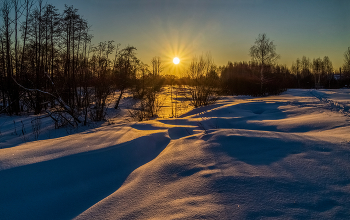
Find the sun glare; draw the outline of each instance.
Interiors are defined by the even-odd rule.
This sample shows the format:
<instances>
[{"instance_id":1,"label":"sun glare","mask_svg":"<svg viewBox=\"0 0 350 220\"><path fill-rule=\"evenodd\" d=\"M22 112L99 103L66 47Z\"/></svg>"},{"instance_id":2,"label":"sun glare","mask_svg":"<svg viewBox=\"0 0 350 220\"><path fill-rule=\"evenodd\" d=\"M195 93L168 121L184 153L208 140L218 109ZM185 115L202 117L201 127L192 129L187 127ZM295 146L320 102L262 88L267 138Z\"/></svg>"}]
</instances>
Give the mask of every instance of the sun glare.
<instances>
[{"instance_id":1,"label":"sun glare","mask_svg":"<svg viewBox=\"0 0 350 220\"><path fill-rule=\"evenodd\" d=\"M174 65L175 64L179 64L180 60L178 57L175 57L173 60Z\"/></svg>"}]
</instances>

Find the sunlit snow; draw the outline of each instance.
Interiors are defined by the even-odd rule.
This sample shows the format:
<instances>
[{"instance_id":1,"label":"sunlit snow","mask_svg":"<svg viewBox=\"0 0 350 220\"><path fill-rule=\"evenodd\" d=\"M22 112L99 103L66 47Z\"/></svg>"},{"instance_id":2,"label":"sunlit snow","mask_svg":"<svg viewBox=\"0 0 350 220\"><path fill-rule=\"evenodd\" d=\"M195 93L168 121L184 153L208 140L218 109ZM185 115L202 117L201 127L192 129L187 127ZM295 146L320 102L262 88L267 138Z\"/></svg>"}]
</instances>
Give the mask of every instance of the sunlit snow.
<instances>
[{"instance_id":1,"label":"sunlit snow","mask_svg":"<svg viewBox=\"0 0 350 220\"><path fill-rule=\"evenodd\" d=\"M22 132L21 119L26 126L26 134L30 134L30 117L19 117L0 116L0 219L206 219L262 219L266 218L289 219L347 219L350 215L350 90L288 90L280 96L260 97L256 98L244 96L222 97L216 104L177 113L178 117L169 118L169 103L158 119L142 122L123 121L83 128L73 132L63 129L50 133L44 131L37 141L13 133L16 125L18 133ZM50 129L50 122L43 122L42 129Z\"/></svg>"}]
</instances>

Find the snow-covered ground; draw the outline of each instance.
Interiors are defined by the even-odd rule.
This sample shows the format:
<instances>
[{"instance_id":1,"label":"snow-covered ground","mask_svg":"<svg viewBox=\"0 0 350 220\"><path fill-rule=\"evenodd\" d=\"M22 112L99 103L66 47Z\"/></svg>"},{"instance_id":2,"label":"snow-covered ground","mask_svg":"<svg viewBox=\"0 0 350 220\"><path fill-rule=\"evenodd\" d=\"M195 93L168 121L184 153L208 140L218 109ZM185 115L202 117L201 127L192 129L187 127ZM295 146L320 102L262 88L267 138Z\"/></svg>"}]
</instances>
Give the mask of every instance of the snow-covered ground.
<instances>
[{"instance_id":1,"label":"snow-covered ground","mask_svg":"<svg viewBox=\"0 0 350 220\"><path fill-rule=\"evenodd\" d=\"M14 134L13 121L28 120L30 125L33 118L0 117L0 219L205 219L350 219L350 90L289 90L281 95L260 98L244 97L223 97L214 105L191 110L178 118L161 118L144 122L123 122L71 132L60 129L57 134L45 133L35 140ZM16 132L22 132L20 123ZM42 128L46 128L43 121Z\"/></svg>"}]
</instances>

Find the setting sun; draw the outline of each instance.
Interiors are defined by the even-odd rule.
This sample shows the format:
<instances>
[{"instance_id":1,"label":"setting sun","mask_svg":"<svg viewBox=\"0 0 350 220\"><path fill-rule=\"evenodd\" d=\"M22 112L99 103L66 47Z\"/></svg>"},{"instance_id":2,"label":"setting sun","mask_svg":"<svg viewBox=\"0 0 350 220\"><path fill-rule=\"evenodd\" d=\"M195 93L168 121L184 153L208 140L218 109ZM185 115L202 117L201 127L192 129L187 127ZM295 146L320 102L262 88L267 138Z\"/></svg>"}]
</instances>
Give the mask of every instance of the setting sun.
<instances>
[{"instance_id":1,"label":"setting sun","mask_svg":"<svg viewBox=\"0 0 350 220\"><path fill-rule=\"evenodd\" d=\"M174 65L175 64L179 64L180 60L178 57L175 57L173 60Z\"/></svg>"}]
</instances>

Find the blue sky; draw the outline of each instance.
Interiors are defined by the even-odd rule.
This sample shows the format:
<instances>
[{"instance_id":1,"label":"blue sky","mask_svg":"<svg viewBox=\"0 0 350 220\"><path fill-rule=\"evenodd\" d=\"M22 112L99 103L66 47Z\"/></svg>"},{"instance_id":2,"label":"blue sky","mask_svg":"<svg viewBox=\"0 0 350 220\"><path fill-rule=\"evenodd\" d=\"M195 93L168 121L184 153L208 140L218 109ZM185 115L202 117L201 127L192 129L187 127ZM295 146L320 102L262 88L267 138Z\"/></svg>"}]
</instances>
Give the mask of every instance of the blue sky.
<instances>
[{"instance_id":1,"label":"blue sky","mask_svg":"<svg viewBox=\"0 0 350 220\"><path fill-rule=\"evenodd\" d=\"M320 57L329 56L335 68L339 68L343 62L343 54L350 45L350 0L344 0L239 0L125 0L46 0L62 10L64 4L73 5L92 27L93 40L95 44L101 41L113 40L123 46L132 45L136 47L138 56L144 63L149 63L152 57L159 56L165 61L170 60L174 56L178 56L184 60L189 60L195 55L199 55L210 52L216 64L223 65L230 61L250 61L249 48L253 45L255 40L260 33L265 33L277 45L277 52L281 57L279 63L289 66L299 57L306 56L311 59Z\"/></svg>"}]
</instances>

